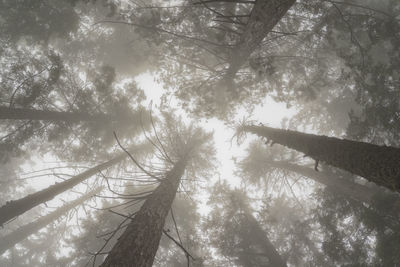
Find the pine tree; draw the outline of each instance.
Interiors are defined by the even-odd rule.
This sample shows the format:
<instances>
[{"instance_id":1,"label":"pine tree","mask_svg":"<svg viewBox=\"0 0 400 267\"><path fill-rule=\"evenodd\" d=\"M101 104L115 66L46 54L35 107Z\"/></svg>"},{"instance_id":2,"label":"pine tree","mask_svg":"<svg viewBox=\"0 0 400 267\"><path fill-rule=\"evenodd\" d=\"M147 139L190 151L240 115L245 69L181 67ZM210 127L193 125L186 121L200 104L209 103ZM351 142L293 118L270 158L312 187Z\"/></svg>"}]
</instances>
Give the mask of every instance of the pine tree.
<instances>
[{"instance_id":1,"label":"pine tree","mask_svg":"<svg viewBox=\"0 0 400 267\"><path fill-rule=\"evenodd\" d=\"M165 221L175 197L185 171L189 173L195 170L206 169L210 166L212 157L212 147L208 145L211 135L206 133L200 128L195 127L191 124L188 128L182 124L170 114L163 114L165 118L163 132L160 138L157 137L158 144L163 148L159 150L167 165L171 166L169 170L162 176L157 176L151 177L157 180L160 184L151 194L146 197L145 201L140 209L131 220L126 229L112 249L101 266L103 267L110 266L152 266L164 228ZM165 141L164 145L160 139ZM153 176L150 172L146 174Z\"/></svg>"},{"instance_id":2,"label":"pine tree","mask_svg":"<svg viewBox=\"0 0 400 267\"><path fill-rule=\"evenodd\" d=\"M103 189L100 187L96 189L61 207L47 215L42 217L31 223L25 225L12 232L11 233L1 237L0 242L0 255L4 253L7 250L11 248L16 244L22 241L39 230L45 227L52 222L57 219L70 210L77 206L81 204L101 191Z\"/></svg>"},{"instance_id":3,"label":"pine tree","mask_svg":"<svg viewBox=\"0 0 400 267\"><path fill-rule=\"evenodd\" d=\"M400 192L400 148L385 146L380 146L368 143L362 142L304 133L288 130L276 129L264 126L246 125L239 127L239 131L254 133L261 137L266 138L272 142L291 148L303 153L316 161L316 168L320 160L330 165L347 171L353 174L361 176L370 181L394 191Z\"/></svg>"},{"instance_id":4,"label":"pine tree","mask_svg":"<svg viewBox=\"0 0 400 267\"><path fill-rule=\"evenodd\" d=\"M205 225L205 230L208 231L211 241L223 255L233 259L241 266L247 267L258 266L287 266L286 262L275 247L269 238L267 233L253 215L246 194L240 190L233 190L225 183L217 183L212 189L209 202L213 207L211 214Z\"/></svg>"},{"instance_id":5,"label":"pine tree","mask_svg":"<svg viewBox=\"0 0 400 267\"><path fill-rule=\"evenodd\" d=\"M241 214L242 216L243 224L247 225L246 229L240 229L244 232L242 234L247 235L251 238L251 242L257 245L262 249L262 253L267 257L271 266L282 267L286 267L287 265L285 261L278 252L273 244L268 237L266 232L262 228L252 214L246 212Z\"/></svg>"},{"instance_id":6,"label":"pine tree","mask_svg":"<svg viewBox=\"0 0 400 267\"><path fill-rule=\"evenodd\" d=\"M173 168L167 173L165 178L149 198L148 197L138 213L134 217L129 225L115 245L102 265L103 267L110 266L152 266L160 241L166 217L170 209L179 185L187 163L186 159L183 158L177 162Z\"/></svg>"},{"instance_id":7,"label":"pine tree","mask_svg":"<svg viewBox=\"0 0 400 267\"><path fill-rule=\"evenodd\" d=\"M17 216L18 216L33 208L34 207L52 199L59 194L68 190L99 172L108 168L120 162L126 158L127 154L123 153L108 161L87 170L82 173L60 183L57 183L47 188L17 200L8 201L6 204L0 207L0 225L1 225Z\"/></svg>"},{"instance_id":8,"label":"pine tree","mask_svg":"<svg viewBox=\"0 0 400 267\"><path fill-rule=\"evenodd\" d=\"M350 181L345 178L340 178L336 175L327 171L318 172L308 167L302 166L295 164L287 162L267 162L272 167L290 171L311 179L318 183L322 184L326 186L332 190L336 192L359 202L367 204L371 203L376 192L373 188L368 187L364 185L358 184Z\"/></svg>"},{"instance_id":9,"label":"pine tree","mask_svg":"<svg viewBox=\"0 0 400 267\"><path fill-rule=\"evenodd\" d=\"M240 68L258 46L259 47L264 38L267 36L295 2L296 0L273 1L265 0L256 0L248 21L236 47L233 50L230 57L229 68L226 74L225 78L232 79Z\"/></svg>"}]
</instances>

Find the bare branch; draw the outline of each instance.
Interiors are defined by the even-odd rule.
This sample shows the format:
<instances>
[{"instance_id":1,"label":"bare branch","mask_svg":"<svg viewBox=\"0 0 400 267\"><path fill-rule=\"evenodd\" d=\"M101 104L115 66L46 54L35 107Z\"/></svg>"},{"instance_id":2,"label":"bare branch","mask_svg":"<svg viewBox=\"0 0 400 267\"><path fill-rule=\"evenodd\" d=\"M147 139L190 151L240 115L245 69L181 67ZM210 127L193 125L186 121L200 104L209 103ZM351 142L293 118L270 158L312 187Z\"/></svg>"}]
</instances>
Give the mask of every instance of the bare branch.
<instances>
[{"instance_id":1,"label":"bare branch","mask_svg":"<svg viewBox=\"0 0 400 267\"><path fill-rule=\"evenodd\" d=\"M146 174L155 179L159 181L163 180L162 179L152 174L146 170L138 163L127 149L122 146L117 136L115 130L113 133L116 140L119 146L124 152L128 154L128 155L137 167L141 170Z\"/></svg>"}]
</instances>

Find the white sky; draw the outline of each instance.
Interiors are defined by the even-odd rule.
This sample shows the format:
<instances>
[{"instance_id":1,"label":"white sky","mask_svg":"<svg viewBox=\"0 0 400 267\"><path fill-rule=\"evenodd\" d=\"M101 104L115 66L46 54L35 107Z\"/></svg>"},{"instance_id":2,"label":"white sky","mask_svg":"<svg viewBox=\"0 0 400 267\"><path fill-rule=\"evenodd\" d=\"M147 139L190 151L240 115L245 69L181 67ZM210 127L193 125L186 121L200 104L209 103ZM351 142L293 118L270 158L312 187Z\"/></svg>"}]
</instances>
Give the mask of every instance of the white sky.
<instances>
[{"instance_id":1,"label":"white sky","mask_svg":"<svg viewBox=\"0 0 400 267\"><path fill-rule=\"evenodd\" d=\"M207 131L214 130L214 139L217 159L219 162L218 170L220 174L211 178L211 184L215 183L219 179L226 180L233 186L240 186L240 178L234 175L235 165L233 158L235 158L239 160L245 156L245 151L250 140L254 140L254 136L247 136L245 142L239 146L237 145L236 140L231 141L234 134L234 130L229 128L224 125L223 121L213 118L215 119L204 119L199 121L200 125ZM251 119L268 125L268 126L280 128L282 119L286 117L289 118L295 114L296 110L294 109L287 109L285 104L275 102L270 97L266 97L263 104L256 107L252 116ZM163 92L163 85L154 81L154 77L148 73L140 75L135 79L141 89L143 89L147 97L147 105L152 101L154 105L158 106ZM204 215L209 210L204 205L207 200L206 196L201 200L204 204L200 204L200 212ZM177 99L171 99L171 105L177 105ZM245 113L237 115L238 120L239 119L248 114ZM185 116L182 112L180 115Z\"/></svg>"}]
</instances>

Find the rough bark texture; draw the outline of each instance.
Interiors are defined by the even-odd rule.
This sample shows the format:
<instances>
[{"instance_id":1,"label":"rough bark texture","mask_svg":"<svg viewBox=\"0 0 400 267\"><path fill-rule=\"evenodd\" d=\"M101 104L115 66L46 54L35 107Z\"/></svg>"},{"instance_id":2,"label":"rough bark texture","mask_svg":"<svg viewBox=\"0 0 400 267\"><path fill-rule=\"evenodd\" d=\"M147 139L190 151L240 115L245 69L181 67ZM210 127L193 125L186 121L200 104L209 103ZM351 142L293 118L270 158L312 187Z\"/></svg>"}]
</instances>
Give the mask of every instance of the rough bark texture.
<instances>
[{"instance_id":1,"label":"rough bark texture","mask_svg":"<svg viewBox=\"0 0 400 267\"><path fill-rule=\"evenodd\" d=\"M165 178L152 194L147 199L141 208L117 242L101 266L106 267L151 267L158 248L166 218L176 194L180 181L186 166L186 160L182 159L168 172Z\"/></svg>"},{"instance_id":2,"label":"rough bark texture","mask_svg":"<svg viewBox=\"0 0 400 267\"><path fill-rule=\"evenodd\" d=\"M400 149L393 147L373 145L368 143L335 138L331 137L308 134L287 130L276 129L264 126L243 126L241 130L253 133L277 143L304 153L315 160L322 161L332 166L348 171L353 174L361 176L370 181L394 191L400 192Z\"/></svg>"},{"instance_id":3,"label":"rough bark texture","mask_svg":"<svg viewBox=\"0 0 400 267\"><path fill-rule=\"evenodd\" d=\"M87 113L79 112L67 112L53 111L39 110L23 108L12 108L0 106L0 119L19 120L34 120L57 121L77 122L84 121L107 121L110 117L104 114L91 115Z\"/></svg>"},{"instance_id":4,"label":"rough bark texture","mask_svg":"<svg viewBox=\"0 0 400 267\"><path fill-rule=\"evenodd\" d=\"M85 195L65 205L51 213L31 223L25 225L19 228L13 232L0 238L0 255L4 253L7 250L11 248L18 243L22 241L28 237L32 234L45 227L52 222L73 208L81 204L85 201L90 198L94 195L101 191L101 186Z\"/></svg>"},{"instance_id":5,"label":"rough bark texture","mask_svg":"<svg viewBox=\"0 0 400 267\"><path fill-rule=\"evenodd\" d=\"M2 225L15 217L20 215L34 207L52 199L59 194L69 189L83 181L87 179L98 172L110 167L126 158L127 154L124 153L118 156L111 160L96 166L72 178L67 180L60 183L57 183L47 188L32 194L20 199L7 202L0 209L0 225Z\"/></svg>"},{"instance_id":6,"label":"rough bark texture","mask_svg":"<svg viewBox=\"0 0 400 267\"><path fill-rule=\"evenodd\" d=\"M240 38L239 42L232 52L230 57L229 68L224 79L233 79L237 72L255 49L260 46L262 41L281 19L295 2L297 0L256 0L249 19L244 31Z\"/></svg>"},{"instance_id":7,"label":"rough bark texture","mask_svg":"<svg viewBox=\"0 0 400 267\"><path fill-rule=\"evenodd\" d=\"M332 189L336 192L346 196L347 197L362 203L371 204L376 193L373 189L360 184L355 183L326 172L318 172L310 168L293 164L286 162L272 162L267 164L269 164L273 167L291 171L311 179Z\"/></svg>"}]
</instances>

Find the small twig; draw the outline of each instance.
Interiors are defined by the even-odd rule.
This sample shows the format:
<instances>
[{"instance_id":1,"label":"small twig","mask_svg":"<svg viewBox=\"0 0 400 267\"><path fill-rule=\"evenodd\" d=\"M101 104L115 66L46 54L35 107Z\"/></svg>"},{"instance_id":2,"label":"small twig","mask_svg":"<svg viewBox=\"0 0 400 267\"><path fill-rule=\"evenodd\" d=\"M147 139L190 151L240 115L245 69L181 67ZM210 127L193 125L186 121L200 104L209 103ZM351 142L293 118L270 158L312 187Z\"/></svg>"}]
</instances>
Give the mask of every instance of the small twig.
<instances>
[{"instance_id":1,"label":"small twig","mask_svg":"<svg viewBox=\"0 0 400 267\"><path fill-rule=\"evenodd\" d=\"M157 131L156 131L153 119L151 107L150 108L150 119L153 131L154 131L155 135L157 140L160 145L163 152L163 156L165 156L168 162L172 164L174 164L174 163L169 156L164 147L158 136Z\"/></svg>"},{"instance_id":2,"label":"small twig","mask_svg":"<svg viewBox=\"0 0 400 267\"><path fill-rule=\"evenodd\" d=\"M138 163L127 149L122 146L117 136L115 131L113 131L114 136L119 146L124 152L128 154L128 155L137 167L141 170L146 174L155 179L158 181L161 181L162 179L152 174L146 170Z\"/></svg>"},{"instance_id":3,"label":"small twig","mask_svg":"<svg viewBox=\"0 0 400 267\"><path fill-rule=\"evenodd\" d=\"M109 242L122 227L125 222L129 220L127 219L132 219L130 218L125 218L117 227L111 234L110 237L109 237L105 239L105 243L103 245L97 252L93 254L94 258L93 259L93 267L95 266L96 259L98 255L101 255L102 251L107 245Z\"/></svg>"},{"instance_id":4,"label":"small twig","mask_svg":"<svg viewBox=\"0 0 400 267\"><path fill-rule=\"evenodd\" d=\"M362 68L364 71L365 67L365 62L364 51L362 46L357 38L356 38L352 27L348 20L346 19L343 13L340 8L336 5L334 1L328 0L326 1L330 2L337 11L346 25L349 29L350 35L350 41L358 47L360 52L362 63Z\"/></svg>"},{"instance_id":5,"label":"small twig","mask_svg":"<svg viewBox=\"0 0 400 267\"><path fill-rule=\"evenodd\" d=\"M183 243L180 236L177 225L174 215L172 207L171 206L170 212L171 210L171 217L172 217L176 232L179 240L182 245Z\"/></svg>"},{"instance_id":6,"label":"small twig","mask_svg":"<svg viewBox=\"0 0 400 267\"><path fill-rule=\"evenodd\" d=\"M356 4L352 3L336 1L328 0L323 0L328 2L337 4L346 5L359 8L368 10L374 12L382 14L387 16L391 18L393 18L394 17L390 14L381 10L376 9L369 7Z\"/></svg>"},{"instance_id":7,"label":"small twig","mask_svg":"<svg viewBox=\"0 0 400 267\"><path fill-rule=\"evenodd\" d=\"M196 259L181 245L181 244L170 235L169 235L167 231L163 229L163 233L169 238L178 246L184 251L185 255L186 255L194 260Z\"/></svg>"},{"instance_id":8,"label":"small twig","mask_svg":"<svg viewBox=\"0 0 400 267\"><path fill-rule=\"evenodd\" d=\"M202 42L208 44L219 47L234 47L231 45L223 44L219 44L214 42L199 38L191 36L188 36L180 33L176 33L171 31L155 27L153 27L145 25L123 21L102 20L95 23L91 26L95 26L102 23L119 24L141 27L145 29L157 31L159 32L168 34L181 39L191 41L195 44L197 45L196 41Z\"/></svg>"}]
</instances>

